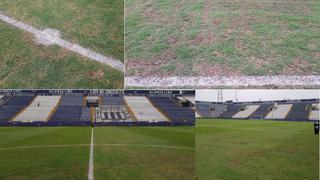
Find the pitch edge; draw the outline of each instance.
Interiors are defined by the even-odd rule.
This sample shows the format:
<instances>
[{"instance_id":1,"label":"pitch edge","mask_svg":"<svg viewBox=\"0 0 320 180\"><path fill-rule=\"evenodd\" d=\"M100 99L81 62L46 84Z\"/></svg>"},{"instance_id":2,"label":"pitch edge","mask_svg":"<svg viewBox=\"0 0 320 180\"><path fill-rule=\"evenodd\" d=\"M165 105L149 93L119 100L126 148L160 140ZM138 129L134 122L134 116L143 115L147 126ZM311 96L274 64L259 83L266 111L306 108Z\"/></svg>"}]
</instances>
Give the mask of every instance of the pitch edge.
<instances>
[{"instance_id":1,"label":"pitch edge","mask_svg":"<svg viewBox=\"0 0 320 180\"><path fill-rule=\"evenodd\" d=\"M219 87L229 86L233 87L240 86L245 87L268 86L301 86L305 87L312 86L320 86L320 75L300 76L284 76L281 75L277 76L214 76L182 77L174 76L176 77L149 77L131 76L125 77L125 83L126 87L160 87L164 88L171 87Z\"/></svg>"}]
</instances>

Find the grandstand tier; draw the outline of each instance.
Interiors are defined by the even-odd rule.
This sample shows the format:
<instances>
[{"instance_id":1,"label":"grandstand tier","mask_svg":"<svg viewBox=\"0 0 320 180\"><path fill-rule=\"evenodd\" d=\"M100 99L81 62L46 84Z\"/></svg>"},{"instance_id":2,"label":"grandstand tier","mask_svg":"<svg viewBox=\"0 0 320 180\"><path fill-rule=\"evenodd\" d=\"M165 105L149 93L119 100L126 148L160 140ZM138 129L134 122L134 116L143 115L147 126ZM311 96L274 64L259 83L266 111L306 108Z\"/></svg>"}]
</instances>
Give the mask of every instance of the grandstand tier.
<instances>
[{"instance_id":1,"label":"grandstand tier","mask_svg":"<svg viewBox=\"0 0 320 180\"><path fill-rule=\"evenodd\" d=\"M171 97L148 97L155 107L157 107L160 111L164 113L166 117L172 121L179 122L191 122L195 121L195 112L189 107L181 107L182 105L177 104L177 101Z\"/></svg>"},{"instance_id":2,"label":"grandstand tier","mask_svg":"<svg viewBox=\"0 0 320 180\"><path fill-rule=\"evenodd\" d=\"M168 119L155 107L154 107L148 99L147 97L143 96L125 96L124 98L128 106L133 113L137 121L157 122L164 121L168 121Z\"/></svg>"},{"instance_id":3,"label":"grandstand tier","mask_svg":"<svg viewBox=\"0 0 320 180\"><path fill-rule=\"evenodd\" d=\"M249 119L262 119L270 112L273 107L273 103L262 103L249 117Z\"/></svg>"},{"instance_id":4,"label":"grandstand tier","mask_svg":"<svg viewBox=\"0 0 320 180\"><path fill-rule=\"evenodd\" d=\"M37 96L32 102L32 103L16 116L13 120L15 122L37 122L39 121L44 122L48 121L52 113L56 107L60 99L60 96Z\"/></svg>"},{"instance_id":5,"label":"grandstand tier","mask_svg":"<svg viewBox=\"0 0 320 180\"><path fill-rule=\"evenodd\" d=\"M276 120L299 121L314 121L319 120L319 99L308 99L304 100L283 100L279 101L243 102L235 102L237 103L229 102L222 103L212 102L206 102L196 101L196 112L198 112L200 117L205 118L218 118L251 119L265 119Z\"/></svg>"},{"instance_id":6,"label":"grandstand tier","mask_svg":"<svg viewBox=\"0 0 320 180\"><path fill-rule=\"evenodd\" d=\"M316 104L312 104L312 107L311 107L309 115L308 120L319 120L320 118L320 104L318 103Z\"/></svg>"},{"instance_id":7,"label":"grandstand tier","mask_svg":"<svg viewBox=\"0 0 320 180\"><path fill-rule=\"evenodd\" d=\"M279 105L275 105L273 109L266 115L265 119L284 119L288 116L287 115L291 109L292 108L292 104L277 104Z\"/></svg>"},{"instance_id":8,"label":"grandstand tier","mask_svg":"<svg viewBox=\"0 0 320 180\"><path fill-rule=\"evenodd\" d=\"M100 98L101 99L100 106L95 108L95 117L96 117L95 121L98 122L131 122L133 121L127 108L124 100L122 96L105 96Z\"/></svg>"},{"instance_id":9,"label":"grandstand tier","mask_svg":"<svg viewBox=\"0 0 320 180\"><path fill-rule=\"evenodd\" d=\"M0 122L7 122L11 120L14 116L21 111L31 103L34 98L34 96L13 96L9 97L5 97L6 100L0 105Z\"/></svg>"},{"instance_id":10,"label":"grandstand tier","mask_svg":"<svg viewBox=\"0 0 320 180\"><path fill-rule=\"evenodd\" d=\"M224 118L231 118L236 114L243 109L245 109L245 105L241 104L228 104L227 108L226 109L222 114L221 117Z\"/></svg>"},{"instance_id":11,"label":"grandstand tier","mask_svg":"<svg viewBox=\"0 0 320 180\"><path fill-rule=\"evenodd\" d=\"M48 126L65 125L98 125L96 126L104 125L193 125L195 121L194 103L191 102L195 100L188 94L188 98L180 96L181 91L165 91L158 94L158 91L154 92L144 91L129 91L127 96L121 91L111 91L110 95L108 90L102 92L106 94L101 94L94 92L90 93L79 91L73 93L65 91L59 91L53 92L44 90L34 91L27 91L11 92L13 91L6 92L6 96L0 94L0 126L7 126L11 125L20 126L39 126L44 125ZM176 93L179 95L174 95L170 93ZM153 98L148 98L148 96L153 96Z\"/></svg>"},{"instance_id":12,"label":"grandstand tier","mask_svg":"<svg viewBox=\"0 0 320 180\"><path fill-rule=\"evenodd\" d=\"M233 114L233 118L238 118L240 119L247 118L254 112L258 109L260 105L246 105L244 109L240 110L239 112L234 115Z\"/></svg>"},{"instance_id":13,"label":"grandstand tier","mask_svg":"<svg viewBox=\"0 0 320 180\"><path fill-rule=\"evenodd\" d=\"M298 121L303 120L307 120L309 115L308 108L311 104L307 103L303 103L302 102L298 103L292 103L292 107L287 115L285 119L290 120Z\"/></svg>"},{"instance_id":14,"label":"grandstand tier","mask_svg":"<svg viewBox=\"0 0 320 180\"><path fill-rule=\"evenodd\" d=\"M62 96L59 104L57 108L50 121L55 122L75 121L79 121L83 120L86 121L90 121L90 116L89 114L89 118L84 114L83 118L82 119L83 101L83 97L81 96Z\"/></svg>"}]
</instances>

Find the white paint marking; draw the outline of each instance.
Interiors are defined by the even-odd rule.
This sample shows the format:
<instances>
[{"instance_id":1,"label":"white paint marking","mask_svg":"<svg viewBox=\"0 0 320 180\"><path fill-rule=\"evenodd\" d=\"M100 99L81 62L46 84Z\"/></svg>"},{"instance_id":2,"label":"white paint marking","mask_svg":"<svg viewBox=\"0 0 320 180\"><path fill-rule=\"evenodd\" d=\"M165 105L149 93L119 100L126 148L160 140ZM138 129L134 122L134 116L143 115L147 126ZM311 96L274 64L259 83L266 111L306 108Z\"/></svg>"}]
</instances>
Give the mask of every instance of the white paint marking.
<instances>
[{"instance_id":1,"label":"white paint marking","mask_svg":"<svg viewBox=\"0 0 320 180\"><path fill-rule=\"evenodd\" d=\"M92 180L94 179L93 170L94 165L93 164L93 146L94 148L93 144L94 146L93 141L93 135L94 137L93 129L95 128L92 128L91 138L90 151L89 165L88 176L88 180Z\"/></svg>"},{"instance_id":2,"label":"white paint marking","mask_svg":"<svg viewBox=\"0 0 320 180\"><path fill-rule=\"evenodd\" d=\"M304 87L313 86L320 86L320 75L300 76L284 76L278 75L280 76L215 76L207 77L203 76L195 77L147 77L133 76L125 77L125 83L127 87L161 87L165 88L172 87L205 87L203 88L227 86L234 87L238 86L242 87L269 86L300 86Z\"/></svg>"},{"instance_id":3,"label":"white paint marking","mask_svg":"<svg viewBox=\"0 0 320 180\"><path fill-rule=\"evenodd\" d=\"M0 20L1 20L10 24L16 27L32 34L35 36L37 42L44 45L57 45L64 48L77 53L94 60L108 65L115 69L122 71L124 71L124 65L122 62L111 57L107 57L101 54L95 52L89 49L84 48L77 44L74 44L65 40L61 38L61 35L59 31L54 29L46 29L42 31L30 25L23 23L5 15L0 12Z\"/></svg>"}]
</instances>

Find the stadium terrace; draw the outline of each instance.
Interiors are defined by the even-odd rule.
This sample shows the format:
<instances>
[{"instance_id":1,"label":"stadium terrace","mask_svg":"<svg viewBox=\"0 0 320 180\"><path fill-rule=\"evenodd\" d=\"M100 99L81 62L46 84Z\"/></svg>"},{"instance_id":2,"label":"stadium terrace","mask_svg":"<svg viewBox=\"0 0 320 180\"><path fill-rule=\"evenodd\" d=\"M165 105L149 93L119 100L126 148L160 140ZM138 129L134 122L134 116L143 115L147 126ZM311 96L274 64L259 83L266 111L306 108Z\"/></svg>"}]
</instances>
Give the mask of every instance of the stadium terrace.
<instances>
[{"instance_id":1,"label":"stadium terrace","mask_svg":"<svg viewBox=\"0 0 320 180\"><path fill-rule=\"evenodd\" d=\"M206 118L211 118L234 119L255 119L259 120L263 119L268 120L296 121L305 121L310 122L319 121L319 99L301 99L297 100L292 100L270 101L241 102L234 102L230 101L224 102L206 102L196 101L197 117Z\"/></svg>"},{"instance_id":2,"label":"stadium terrace","mask_svg":"<svg viewBox=\"0 0 320 180\"><path fill-rule=\"evenodd\" d=\"M177 125L194 125L195 121L195 113L194 106L195 100L194 95L194 91L186 91L184 90L170 91L126 90L128 91L116 90L2 90L0 93L0 126L86 126L131 125L147 126L152 125L168 126Z\"/></svg>"}]
</instances>

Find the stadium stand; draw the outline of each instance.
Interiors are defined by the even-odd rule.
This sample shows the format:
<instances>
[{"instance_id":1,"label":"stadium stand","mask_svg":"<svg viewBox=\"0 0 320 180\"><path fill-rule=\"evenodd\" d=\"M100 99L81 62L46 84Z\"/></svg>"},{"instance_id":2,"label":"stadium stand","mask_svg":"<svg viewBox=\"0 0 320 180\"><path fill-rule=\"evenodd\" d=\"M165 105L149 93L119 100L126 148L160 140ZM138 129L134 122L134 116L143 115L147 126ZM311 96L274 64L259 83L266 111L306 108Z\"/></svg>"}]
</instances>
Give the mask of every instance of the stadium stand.
<instances>
[{"instance_id":1,"label":"stadium stand","mask_svg":"<svg viewBox=\"0 0 320 180\"><path fill-rule=\"evenodd\" d=\"M164 121L168 121L168 120L163 114L158 111L158 109L153 106L147 97L143 96L125 96L124 98L128 106L134 114L137 121L156 122Z\"/></svg>"},{"instance_id":2,"label":"stadium stand","mask_svg":"<svg viewBox=\"0 0 320 180\"><path fill-rule=\"evenodd\" d=\"M183 96L183 98L187 99L189 101L193 104L195 105L195 97L193 96Z\"/></svg>"},{"instance_id":3,"label":"stadium stand","mask_svg":"<svg viewBox=\"0 0 320 180\"><path fill-rule=\"evenodd\" d=\"M319 122L320 115L319 110L320 112L320 104L318 103L314 104L311 104L313 105L309 108L310 112L309 115L308 120L318 120Z\"/></svg>"},{"instance_id":4,"label":"stadium stand","mask_svg":"<svg viewBox=\"0 0 320 180\"><path fill-rule=\"evenodd\" d=\"M151 126L194 125L195 121L195 114L194 97L192 97L195 91L186 91L178 90L174 91L132 90L125 91L117 90L83 90L0 90L0 126L94 126L120 126L124 125L129 126L135 125L140 126ZM157 98L153 99L148 96L165 97L165 98Z\"/></svg>"},{"instance_id":5,"label":"stadium stand","mask_svg":"<svg viewBox=\"0 0 320 180\"><path fill-rule=\"evenodd\" d=\"M274 104L272 103L263 103L261 104L260 104L259 108L251 114L248 118L251 119L262 119L270 112L273 107Z\"/></svg>"},{"instance_id":6,"label":"stadium stand","mask_svg":"<svg viewBox=\"0 0 320 180\"><path fill-rule=\"evenodd\" d=\"M210 104L212 103L208 102L196 102L196 110L201 117L208 117L206 118L213 117L209 114L211 114L210 111Z\"/></svg>"},{"instance_id":7,"label":"stadium stand","mask_svg":"<svg viewBox=\"0 0 320 180\"><path fill-rule=\"evenodd\" d=\"M96 121L97 122L117 122L122 121L131 122L133 121L126 107L124 100L122 96L104 96L106 97L101 97L101 99L100 106L95 109Z\"/></svg>"},{"instance_id":8,"label":"stadium stand","mask_svg":"<svg viewBox=\"0 0 320 180\"><path fill-rule=\"evenodd\" d=\"M9 97L8 96L0 95L0 106L4 104Z\"/></svg>"},{"instance_id":9,"label":"stadium stand","mask_svg":"<svg viewBox=\"0 0 320 180\"><path fill-rule=\"evenodd\" d=\"M37 96L27 108L25 109L12 120L15 122L40 122L38 121L44 122L48 121L52 112L57 105L60 99L60 96Z\"/></svg>"},{"instance_id":10,"label":"stadium stand","mask_svg":"<svg viewBox=\"0 0 320 180\"><path fill-rule=\"evenodd\" d=\"M56 122L73 121L77 121L81 120L90 121L90 114L88 119L85 111L84 114L84 119L80 118L82 117L83 103L83 97L81 96L62 96L58 107L52 117L50 121Z\"/></svg>"},{"instance_id":11,"label":"stadium stand","mask_svg":"<svg viewBox=\"0 0 320 180\"><path fill-rule=\"evenodd\" d=\"M90 121L91 116L90 112L90 108L86 107L82 107L81 117L80 120L83 121Z\"/></svg>"},{"instance_id":12,"label":"stadium stand","mask_svg":"<svg viewBox=\"0 0 320 180\"><path fill-rule=\"evenodd\" d=\"M291 109L292 108L292 104L275 104L274 108L265 116L265 119L284 119L288 116L287 115Z\"/></svg>"},{"instance_id":13,"label":"stadium stand","mask_svg":"<svg viewBox=\"0 0 320 180\"><path fill-rule=\"evenodd\" d=\"M34 96L12 96L10 97L3 97L5 100L0 107L0 122L7 122L11 120L14 116L30 104L34 98Z\"/></svg>"},{"instance_id":14,"label":"stadium stand","mask_svg":"<svg viewBox=\"0 0 320 180\"><path fill-rule=\"evenodd\" d=\"M228 104L227 108L226 109L222 114L221 117L224 118L231 118L236 114L243 109L245 109L245 105L241 104Z\"/></svg>"},{"instance_id":15,"label":"stadium stand","mask_svg":"<svg viewBox=\"0 0 320 180\"><path fill-rule=\"evenodd\" d=\"M258 109L260 105L246 105L244 109L242 109L237 113L234 115L233 114L233 118L238 118L240 119L247 118L254 112Z\"/></svg>"},{"instance_id":16,"label":"stadium stand","mask_svg":"<svg viewBox=\"0 0 320 180\"><path fill-rule=\"evenodd\" d=\"M294 102L296 103L292 103L292 107L285 119L295 121L303 121L307 120L309 115L308 108L311 104L302 102Z\"/></svg>"},{"instance_id":17,"label":"stadium stand","mask_svg":"<svg viewBox=\"0 0 320 180\"><path fill-rule=\"evenodd\" d=\"M149 99L155 107L159 109L159 111L163 112L168 119L175 122L193 122L195 119L195 112L189 107L183 107L176 101L180 99L179 98L175 99L171 97L158 97L154 96L156 97L148 97ZM183 101L186 99L182 99Z\"/></svg>"},{"instance_id":18,"label":"stadium stand","mask_svg":"<svg viewBox=\"0 0 320 180\"><path fill-rule=\"evenodd\" d=\"M240 102L235 103L231 101L222 103L218 102L210 102L196 101L196 110L201 118L218 118L251 119L265 119L276 120L299 121L314 121L319 120L319 99L305 99L301 100L290 100L268 101Z\"/></svg>"}]
</instances>

